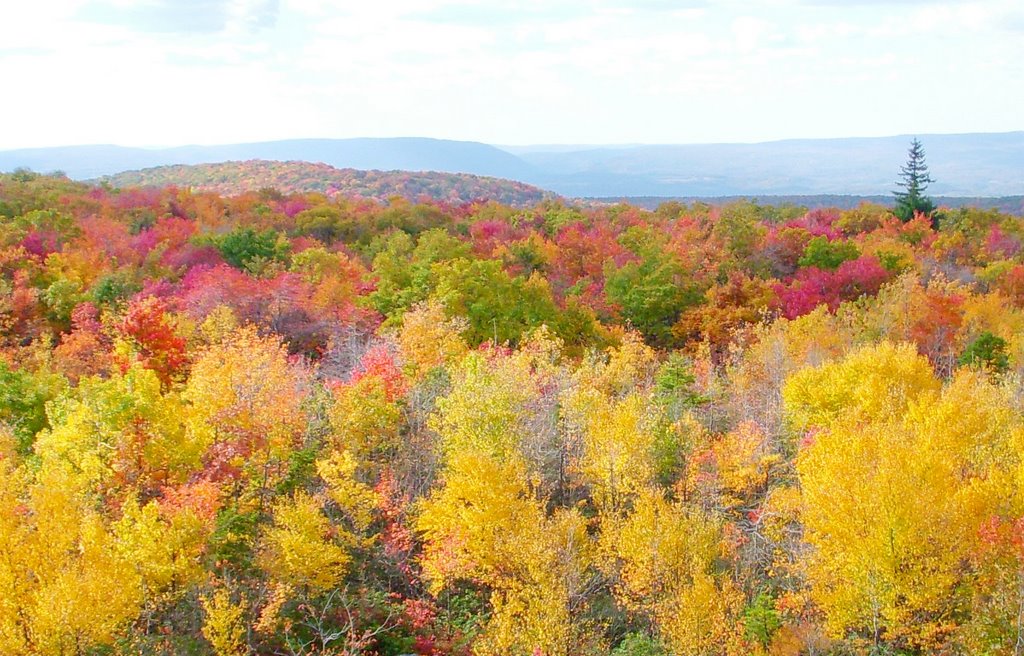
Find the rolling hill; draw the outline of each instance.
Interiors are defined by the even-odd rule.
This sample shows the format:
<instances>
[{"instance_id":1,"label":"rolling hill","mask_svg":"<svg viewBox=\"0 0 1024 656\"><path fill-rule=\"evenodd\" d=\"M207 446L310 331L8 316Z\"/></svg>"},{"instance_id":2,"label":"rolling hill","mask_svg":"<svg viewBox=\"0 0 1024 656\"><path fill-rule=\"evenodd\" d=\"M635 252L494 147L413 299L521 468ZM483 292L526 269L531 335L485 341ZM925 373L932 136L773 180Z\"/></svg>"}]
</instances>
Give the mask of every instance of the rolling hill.
<instances>
[{"instance_id":1,"label":"rolling hill","mask_svg":"<svg viewBox=\"0 0 1024 656\"><path fill-rule=\"evenodd\" d=\"M210 164L165 166L126 172L101 178L100 181L117 187L132 186L183 186L215 192L222 195L233 195L269 187L285 193L319 192L331 197L338 195L367 197L382 200L397 195L415 201L423 198L458 203L489 200L520 207L533 205L553 194L527 184L497 178L458 173L338 169L326 164L292 161L249 160Z\"/></svg>"}]
</instances>

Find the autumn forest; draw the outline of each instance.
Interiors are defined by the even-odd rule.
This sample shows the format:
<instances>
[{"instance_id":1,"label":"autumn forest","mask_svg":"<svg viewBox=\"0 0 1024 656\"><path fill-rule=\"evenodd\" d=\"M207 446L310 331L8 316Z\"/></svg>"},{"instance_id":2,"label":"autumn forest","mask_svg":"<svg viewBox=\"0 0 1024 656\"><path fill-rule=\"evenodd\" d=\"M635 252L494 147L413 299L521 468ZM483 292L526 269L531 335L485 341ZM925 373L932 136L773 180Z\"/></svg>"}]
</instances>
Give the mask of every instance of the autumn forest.
<instances>
[{"instance_id":1,"label":"autumn forest","mask_svg":"<svg viewBox=\"0 0 1024 656\"><path fill-rule=\"evenodd\" d=\"M214 655L699 656L866 654L1023 654L1024 642L1024 217L971 207L905 215L873 203L842 211L735 202L719 205L664 202L656 209L540 198L528 208L485 202L382 200L261 189L230 196L182 187L118 187L20 171L0 176L0 654L52 656L154 654Z\"/></svg>"}]
</instances>

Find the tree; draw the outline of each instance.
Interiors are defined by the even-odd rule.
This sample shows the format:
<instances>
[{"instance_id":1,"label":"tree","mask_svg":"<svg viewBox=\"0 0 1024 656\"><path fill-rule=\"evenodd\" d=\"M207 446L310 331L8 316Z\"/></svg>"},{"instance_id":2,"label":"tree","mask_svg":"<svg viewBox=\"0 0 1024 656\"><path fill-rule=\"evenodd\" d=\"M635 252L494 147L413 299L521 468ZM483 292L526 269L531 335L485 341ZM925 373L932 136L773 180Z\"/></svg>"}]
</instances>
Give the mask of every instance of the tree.
<instances>
[{"instance_id":1,"label":"tree","mask_svg":"<svg viewBox=\"0 0 1024 656\"><path fill-rule=\"evenodd\" d=\"M989 331L984 331L972 341L958 358L958 364L965 365L985 366L995 373L1003 373L1009 368L1009 358L1007 352L1007 341Z\"/></svg>"},{"instance_id":2,"label":"tree","mask_svg":"<svg viewBox=\"0 0 1024 656\"><path fill-rule=\"evenodd\" d=\"M672 341L671 328L684 310L701 302L702 294L683 262L676 254L662 245L662 238L653 229L629 228L620 239L620 243L635 255L636 259L619 266L613 261L605 261L605 290L608 301L619 307L622 318L654 343L666 344Z\"/></svg>"},{"instance_id":3,"label":"tree","mask_svg":"<svg viewBox=\"0 0 1024 656\"><path fill-rule=\"evenodd\" d=\"M860 635L878 649L883 641L891 646L938 654L956 629L956 609L965 588L975 579L963 564L976 553L985 522L1003 512L1014 484L1009 482L1020 464L1011 447L1021 427L1005 392L976 371L962 371L943 389L924 356L918 355L912 345L881 344L856 351L843 360L793 374L783 388L783 399L794 427L807 428L795 462L803 499L802 520L805 541L813 548L802 558L812 599L823 612L827 629L836 637Z\"/></svg>"},{"instance_id":4,"label":"tree","mask_svg":"<svg viewBox=\"0 0 1024 656\"><path fill-rule=\"evenodd\" d=\"M908 152L908 162L900 169L899 180L896 184L903 190L894 192L896 203L894 212L901 221L908 222L918 213L930 216L934 213L935 206L931 199L924 195L929 183L935 181L930 177L924 158L924 151L921 142L914 137Z\"/></svg>"},{"instance_id":5,"label":"tree","mask_svg":"<svg viewBox=\"0 0 1024 656\"><path fill-rule=\"evenodd\" d=\"M495 340L497 344L516 343L530 331L542 325L549 325L564 336L569 336L569 331L559 330L560 316L548 283L538 272L528 278L521 276L511 277L498 260L459 260L434 266L433 273L438 280L434 298L441 302L450 316L465 316L470 325L463 335L471 345L478 345L489 340Z\"/></svg>"},{"instance_id":6,"label":"tree","mask_svg":"<svg viewBox=\"0 0 1024 656\"><path fill-rule=\"evenodd\" d=\"M225 336L223 343L212 345L198 352L188 381L182 395L189 406L184 418L188 443L202 450L207 475L211 480L238 479L247 473L263 493L279 481L274 476L284 476L288 456L295 447L307 426L307 420L301 405L306 392L307 380L303 369L289 361L287 351L278 337L262 337L252 326L239 329Z\"/></svg>"},{"instance_id":7,"label":"tree","mask_svg":"<svg viewBox=\"0 0 1024 656\"><path fill-rule=\"evenodd\" d=\"M273 230L258 232L252 228L246 227L236 229L216 239L215 244L225 261L236 268L243 269L259 258L266 260L283 260L288 252L287 242Z\"/></svg>"},{"instance_id":8,"label":"tree","mask_svg":"<svg viewBox=\"0 0 1024 656\"><path fill-rule=\"evenodd\" d=\"M750 652L740 641L736 628L743 595L718 561L723 537L721 523L698 509L667 500L660 490L648 488L638 495L632 511L623 519L606 519L600 538L606 573L617 583L611 587L614 598L625 610L648 616L672 654L683 656L729 655Z\"/></svg>"},{"instance_id":9,"label":"tree","mask_svg":"<svg viewBox=\"0 0 1024 656\"><path fill-rule=\"evenodd\" d=\"M259 563L275 582L298 587L307 587L322 591L337 586L346 573L351 559L345 548L331 538L338 533L323 513L318 499L304 492L297 492L290 498L278 500L273 509L274 525L265 532Z\"/></svg>"},{"instance_id":10,"label":"tree","mask_svg":"<svg viewBox=\"0 0 1024 656\"><path fill-rule=\"evenodd\" d=\"M831 241L825 235L813 238L808 242L803 255L797 263L802 267L815 267L825 270L835 270L844 262L857 259L860 255L860 251L854 243L850 241L839 240Z\"/></svg>"},{"instance_id":11,"label":"tree","mask_svg":"<svg viewBox=\"0 0 1024 656\"><path fill-rule=\"evenodd\" d=\"M152 296L131 301L121 322L117 327L126 342L123 346L126 353L121 354L126 369L132 359L137 359L146 368L154 371L165 386L169 386L174 378L180 374L187 363L186 341L175 333L174 328L166 311L166 305L163 301Z\"/></svg>"}]
</instances>

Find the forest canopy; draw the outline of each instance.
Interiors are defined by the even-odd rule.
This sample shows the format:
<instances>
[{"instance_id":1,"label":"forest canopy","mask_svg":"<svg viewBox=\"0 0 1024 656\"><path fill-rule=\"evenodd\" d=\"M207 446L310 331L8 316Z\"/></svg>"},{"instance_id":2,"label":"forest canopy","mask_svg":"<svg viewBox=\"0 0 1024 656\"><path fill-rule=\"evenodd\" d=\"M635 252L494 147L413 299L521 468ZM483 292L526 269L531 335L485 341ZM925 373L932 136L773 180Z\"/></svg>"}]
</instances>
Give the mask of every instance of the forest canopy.
<instances>
[{"instance_id":1,"label":"forest canopy","mask_svg":"<svg viewBox=\"0 0 1024 656\"><path fill-rule=\"evenodd\" d=\"M902 220L882 205L811 211L738 201L720 205L665 203L651 211L623 204L577 206L547 199L525 209L491 202L416 203L263 189L230 196L186 189L97 186L22 171L0 177L0 654L371 654L650 655L1018 653L1024 637L1019 615L1024 604L1024 219L994 210L947 209Z\"/></svg>"}]
</instances>

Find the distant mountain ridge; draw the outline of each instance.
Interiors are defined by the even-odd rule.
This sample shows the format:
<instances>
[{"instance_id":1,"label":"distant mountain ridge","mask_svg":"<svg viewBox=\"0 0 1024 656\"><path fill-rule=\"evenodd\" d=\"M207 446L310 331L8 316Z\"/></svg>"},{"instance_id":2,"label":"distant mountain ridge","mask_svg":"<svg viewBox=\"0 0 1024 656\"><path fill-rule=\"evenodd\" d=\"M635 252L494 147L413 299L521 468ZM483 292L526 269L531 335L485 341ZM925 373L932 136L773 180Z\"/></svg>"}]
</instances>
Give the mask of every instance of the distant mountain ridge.
<instances>
[{"instance_id":1,"label":"distant mountain ridge","mask_svg":"<svg viewBox=\"0 0 1024 656\"><path fill-rule=\"evenodd\" d=\"M41 148L0 151L0 171L9 171L21 166L40 172L63 171L73 179L90 179L132 170L182 164L200 164L252 160L302 161L327 164L334 167L368 170L397 170L466 173L525 181L535 173L533 167L511 153L482 143L421 138L358 138L354 139L303 139L208 146L187 146L157 149L137 148L108 145Z\"/></svg>"},{"instance_id":2,"label":"distant mountain ridge","mask_svg":"<svg viewBox=\"0 0 1024 656\"><path fill-rule=\"evenodd\" d=\"M229 196L270 187L284 193L318 192L329 196L364 197L383 201L392 196L401 196L411 201L427 198L431 200L460 203L488 200L519 207L533 206L552 194L524 183L503 179L460 173L360 170L350 168L340 169L325 164L295 161L248 160L209 164L161 166L101 177L97 180L117 187L134 186L185 186Z\"/></svg>"},{"instance_id":3,"label":"distant mountain ridge","mask_svg":"<svg viewBox=\"0 0 1024 656\"><path fill-rule=\"evenodd\" d=\"M899 167L904 163L911 136L870 138L789 140L749 144L652 145L595 147L567 151L546 146L508 148L541 172L532 182L570 196L703 196L758 195L891 195ZM920 135L935 183L928 190L931 194L945 196L983 197L1024 195L1024 131L1019 132L952 135Z\"/></svg>"},{"instance_id":4,"label":"distant mountain ridge","mask_svg":"<svg viewBox=\"0 0 1024 656\"><path fill-rule=\"evenodd\" d=\"M855 195L822 194L818 195L788 195L752 196L748 195L714 196L682 196L678 197L648 196L589 198L589 202L604 204L616 204L625 201L634 206L652 210L667 202L673 201L688 204L702 202L711 205L721 205L735 201L748 200L764 206L782 207L787 206L804 207L810 210L833 208L843 210L853 209L864 203L892 206L894 199L892 195ZM975 207L983 209L995 209L1009 214L1024 215L1024 195L1013 196L987 197L936 196L932 198L938 207L945 208Z\"/></svg>"},{"instance_id":5,"label":"distant mountain ridge","mask_svg":"<svg viewBox=\"0 0 1024 656\"><path fill-rule=\"evenodd\" d=\"M340 168L464 173L516 180L572 197L634 197L638 196L695 197L794 195L891 195L899 167L905 162L910 135L877 138L803 139L747 144L635 145L619 146L491 146L484 143L420 138L305 139L228 145L149 149L108 146L83 146L0 151L0 171L26 167L41 172L61 170L77 180L164 165L211 163L254 159L317 162ZM1024 195L1024 131L949 135L917 135L924 145L927 161L935 181L928 193L939 196L992 197Z\"/></svg>"}]
</instances>

